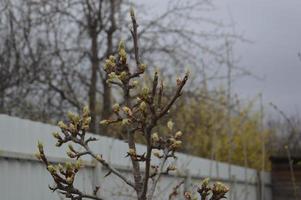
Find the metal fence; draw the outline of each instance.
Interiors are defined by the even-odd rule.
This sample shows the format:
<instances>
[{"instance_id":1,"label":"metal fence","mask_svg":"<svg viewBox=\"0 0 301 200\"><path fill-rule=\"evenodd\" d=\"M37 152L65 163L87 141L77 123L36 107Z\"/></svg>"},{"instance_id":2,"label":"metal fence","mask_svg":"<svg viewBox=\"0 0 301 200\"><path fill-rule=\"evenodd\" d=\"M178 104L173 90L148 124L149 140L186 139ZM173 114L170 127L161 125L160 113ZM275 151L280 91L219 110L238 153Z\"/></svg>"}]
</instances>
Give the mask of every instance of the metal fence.
<instances>
[{"instance_id":1,"label":"metal fence","mask_svg":"<svg viewBox=\"0 0 301 200\"><path fill-rule=\"evenodd\" d=\"M33 155L36 150L36 146L38 139L44 143L45 152L51 162L61 163L66 161L66 149L55 147L55 141L50 133L59 130L55 126L12 117L5 115L0 115L0 200L34 200L65 199L60 194L51 192L48 187L52 182L51 178L45 168ZM223 181L231 187L231 192L229 198L233 200L260 200L262 191L264 200L271 200L271 181L270 174L266 172L259 172L252 169L231 165L231 174L228 173L229 165L224 163L209 160L180 153L177 153L177 159L171 163L176 165L178 169L175 174L163 176L158 187L155 199L167 199L173 187L183 180L185 180L185 184L180 188L180 192L195 187L196 183L205 177L209 177L213 180ZM81 171L76 179L76 185L83 191L90 194L96 186L100 186L100 194L105 199L134 199L134 192L113 175L105 177L106 170L92 162L89 157L84 158L87 164ZM127 176L131 175L130 160L124 156L128 149L127 144L123 141L118 140L106 137L98 136L98 141L90 146L96 152L100 153L108 161ZM137 151L141 153L145 151L144 145L138 145Z\"/></svg>"}]
</instances>

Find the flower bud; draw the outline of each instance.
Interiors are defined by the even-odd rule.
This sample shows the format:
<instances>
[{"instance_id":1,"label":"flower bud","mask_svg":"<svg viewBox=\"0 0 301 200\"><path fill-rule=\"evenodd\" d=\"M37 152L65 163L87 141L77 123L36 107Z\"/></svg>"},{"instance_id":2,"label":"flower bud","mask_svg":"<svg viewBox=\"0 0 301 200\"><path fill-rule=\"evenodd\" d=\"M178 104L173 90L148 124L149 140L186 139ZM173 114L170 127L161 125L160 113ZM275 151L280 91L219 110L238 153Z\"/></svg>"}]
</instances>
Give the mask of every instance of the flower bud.
<instances>
[{"instance_id":1,"label":"flower bud","mask_svg":"<svg viewBox=\"0 0 301 200\"><path fill-rule=\"evenodd\" d=\"M70 132L75 134L76 132L77 134L77 130L74 124L70 124L69 126L69 130Z\"/></svg>"},{"instance_id":2,"label":"flower bud","mask_svg":"<svg viewBox=\"0 0 301 200\"><path fill-rule=\"evenodd\" d=\"M115 80L113 79L117 78L117 76L115 72L110 72L112 73L108 74L108 79L111 80Z\"/></svg>"},{"instance_id":3,"label":"flower bud","mask_svg":"<svg viewBox=\"0 0 301 200\"><path fill-rule=\"evenodd\" d=\"M53 132L52 134L54 138L61 140L62 139L59 134L58 132Z\"/></svg>"},{"instance_id":4,"label":"flower bud","mask_svg":"<svg viewBox=\"0 0 301 200\"><path fill-rule=\"evenodd\" d=\"M119 46L119 50L118 48L120 60L121 63L126 63L127 57L127 55L125 49L125 44L123 40L121 42L120 40Z\"/></svg>"},{"instance_id":5,"label":"flower bud","mask_svg":"<svg viewBox=\"0 0 301 200\"><path fill-rule=\"evenodd\" d=\"M88 106L84 106L83 111L83 117L88 117L90 115L90 111Z\"/></svg>"},{"instance_id":6,"label":"flower bud","mask_svg":"<svg viewBox=\"0 0 301 200\"><path fill-rule=\"evenodd\" d=\"M63 130L67 129L68 128L66 124L62 121L59 121L58 124L59 127Z\"/></svg>"},{"instance_id":7,"label":"flower bud","mask_svg":"<svg viewBox=\"0 0 301 200\"><path fill-rule=\"evenodd\" d=\"M118 77L121 81L122 81L126 80L127 76L127 72L123 71L123 73L122 71Z\"/></svg>"},{"instance_id":8,"label":"flower bud","mask_svg":"<svg viewBox=\"0 0 301 200\"><path fill-rule=\"evenodd\" d=\"M130 108L126 106L125 106L122 108L123 110L126 114L131 116L132 114L132 112Z\"/></svg>"},{"instance_id":9,"label":"flower bud","mask_svg":"<svg viewBox=\"0 0 301 200\"><path fill-rule=\"evenodd\" d=\"M72 169L72 164L70 162L66 162L68 163L65 163L65 167L67 171L71 171Z\"/></svg>"},{"instance_id":10,"label":"flower bud","mask_svg":"<svg viewBox=\"0 0 301 200\"><path fill-rule=\"evenodd\" d=\"M202 188L206 188L209 184L210 179L209 178L205 178L201 183Z\"/></svg>"},{"instance_id":11,"label":"flower bud","mask_svg":"<svg viewBox=\"0 0 301 200\"><path fill-rule=\"evenodd\" d=\"M177 131L179 132L176 132L175 137L177 139L181 138L183 134L181 131Z\"/></svg>"},{"instance_id":12,"label":"flower bud","mask_svg":"<svg viewBox=\"0 0 301 200\"><path fill-rule=\"evenodd\" d=\"M40 153L43 153L43 143L40 141L38 141L38 145L37 145Z\"/></svg>"},{"instance_id":13,"label":"flower bud","mask_svg":"<svg viewBox=\"0 0 301 200\"><path fill-rule=\"evenodd\" d=\"M70 151L75 152L75 150L72 145L73 144L68 144L68 147Z\"/></svg>"},{"instance_id":14,"label":"flower bud","mask_svg":"<svg viewBox=\"0 0 301 200\"><path fill-rule=\"evenodd\" d=\"M159 151L155 151L154 150L153 155L158 158L162 158L162 156Z\"/></svg>"},{"instance_id":15,"label":"flower bud","mask_svg":"<svg viewBox=\"0 0 301 200\"><path fill-rule=\"evenodd\" d=\"M67 115L68 119L75 124L77 124L79 122L80 118L79 116L71 112L68 112Z\"/></svg>"},{"instance_id":16,"label":"flower bud","mask_svg":"<svg viewBox=\"0 0 301 200\"><path fill-rule=\"evenodd\" d=\"M136 151L133 149L129 149L128 154L131 156L136 156Z\"/></svg>"},{"instance_id":17,"label":"flower bud","mask_svg":"<svg viewBox=\"0 0 301 200\"><path fill-rule=\"evenodd\" d=\"M122 125L124 126L129 124L130 122L131 121L127 118L126 118L122 120Z\"/></svg>"},{"instance_id":18,"label":"flower bud","mask_svg":"<svg viewBox=\"0 0 301 200\"><path fill-rule=\"evenodd\" d=\"M156 132L152 134L151 138L154 143L158 142L159 141L159 137L157 132Z\"/></svg>"},{"instance_id":19,"label":"flower bud","mask_svg":"<svg viewBox=\"0 0 301 200\"><path fill-rule=\"evenodd\" d=\"M142 64L139 65L139 70L143 72L146 70L147 66L147 65L142 63Z\"/></svg>"},{"instance_id":20,"label":"flower bud","mask_svg":"<svg viewBox=\"0 0 301 200\"><path fill-rule=\"evenodd\" d=\"M109 58L110 61L114 63L115 63L115 59L116 61L115 56L111 55L110 55Z\"/></svg>"},{"instance_id":21,"label":"flower bud","mask_svg":"<svg viewBox=\"0 0 301 200\"><path fill-rule=\"evenodd\" d=\"M227 186L220 182L216 182L213 186L212 190L213 196L221 196L225 194L229 191L229 188Z\"/></svg>"},{"instance_id":22,"label":"flower bud","mask_svg":"<svg viewBox=\"0 0 301 200\"><path fill-rule=\"evenodd\" d=\"M96 158L98 161L103 161L102 155L98 154L97 153Z\"/></svg>"},{"instance_id":23,"label":"flower bud","mask_svg":"<svg viewBox=\"0 0 301 200\"><path fill-rule=\"evenodd\" d=\"M48 165L47 168L48 171L52 174L56 173L56 168L52 165Z\"/></svg>"},{"instance_id":24,"label":"flower bud","mask_svg":"<svg viewBox=\"0 0 301 200\"><path fill-rule=\"evenodd\" d=\"M139 83L136 79L135 81L132 81L132 86L136 87Z\"/></svg>"},{"instance_id":25,"label":"flower bud","mask_svg":"<svg viewBox=\"0 0 301 200\"><path fill-rule=\"evenodd\" d=\"M110 56L108 60L107 58L105 61L104 68L105 71L113 71L115 66L116 66L115 58Z\"/></svg>"},{"instance_id":26,"label":"flower bud","mask_svg":"<svg viewBox=\"0 0 301 200\"><path fill-rule=\"evenodd\" d=\"M181 147L182 143L183 142L178 140L174 143L176 148L177 148Z\"/></svg>"},{"instance_id":27,"label":"flower bud","mask_svg":"<svg viewBox=\"0 0 301 200\"><path fill-rule=\"evenodd\" d=\"M144 98L147 98L149 94L149 88L147 87L143 87L141 94Z\"/></svg>"},{"instance_id":28,"label":"flower bud","mask_svg":"<svg viewBox=\"0 0 301 200\"><path fill-rule=\"evenodd\" d=\"M68 177L66 180L66 181L68 184L72 184L74 179L72 177Z\"/></svg>"},{"instance_id":29,"label":"flower bud","mask_svg":"<svg viewBox=\"0 0 301 200\"><path fill-rule=\"evenodd\" d=\"M143 112L145 112L147 108L147 106L145 102L143 101L142 101L139 106L139 109Z\"/></svg>"},{"instance_id":30,"label":"flower bud","mask_svg":"<svg viewBox=\"0 0 301 200\"><path fill-rule=\"evenodd\" d=\"M125 44L124 40L122 40L119 42L118 51L119 51L123 49L125 49Z\"/></svg>"},{"instance_id":31,"label":"flower bud","mask_svg":"<svg viewBox=\"0 0 301 200\"><path fill-rule=\"evenodd\" d=\"M86 117L84 118L83 119L83 124L84 126L88 126L88 128L91 122L92 117L91 119L91 117Z\"/></svg>"},{"instance_id":32,"label":"flower bud","mask_svg":"<svg viewBox=\"0 0 301 200\"><path fill-rule=\"evenodd\" d=\"M119 112L120 110L120 106L117 102L116 104L114 104L112 108L114 112Z\"/></svg>"},{"instance_id":33,"label":"flower bud","mask_svg":"<svg viewBox=\"0 0 301 200\"><path fill-rule=\"evenodd\" d=\"M130 10L130 15L131 17L135 17L135 13L133 7L131 7Z\"/></svg>"},{"instance_id":34,"label":"flower bud","mask_svg":"<svg viewBox=\"0 0 301 200\"><path fill-rule=\"evenodd\" d=\"M171 131L173 128L174 124L170 119L167 124L168 129Z\"/></svg>"},{"instance_id":35,"label":"flower bud","mask_svg":"<svg viewBox=\"0 0 301 200\"><path fill-rule=\"evenodd\" d=\"M68 157L73 158L77 157L70 151L67 151L67 153Z\"/></svg>"},{"instance_id":36,"label":"flower bud","mask_svg":"<svg viewBox=\"0 0 301 200\"><path fill-rule=\"evenodd\" d=\"M107 120L101 120L100 123L100 125L108 125L109 123L109 121Z\"/></svg>"},{"instance_id":37,"label":"flower bud","mask_svg":"<svg viewBox=\"0 0 301 200\"><path fill-rule=\"evenodd\" d=\"M82 166L82 160L77 160L75 163L75 169L79 170Z\"/></svg>"}]
</instances>

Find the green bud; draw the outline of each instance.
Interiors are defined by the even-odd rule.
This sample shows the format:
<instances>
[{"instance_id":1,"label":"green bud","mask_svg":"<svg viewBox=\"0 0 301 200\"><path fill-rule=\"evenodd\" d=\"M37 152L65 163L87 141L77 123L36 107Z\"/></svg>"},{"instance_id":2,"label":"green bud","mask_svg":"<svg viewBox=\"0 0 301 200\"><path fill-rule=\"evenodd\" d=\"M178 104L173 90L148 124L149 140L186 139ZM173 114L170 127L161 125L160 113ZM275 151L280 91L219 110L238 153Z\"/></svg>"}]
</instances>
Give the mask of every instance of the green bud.
<instances>
[{"instance_id":1,"label":"green bud","mask_svg":"<svg viewBox=\"0 0 301 200\"><path fill-rule=\"evenodd\" d=\"M115 59L116 60L114 56L112 54L111 56L110 54L109 59L111 62L115 63Z\"/></svg>"},{"instance_id":2,"label":"green bud","mask_svg":"<svg viewBox=\"0 0 301 200\"><path fill-rule=\"evenodd\" d=\"M70 151L67 151L67 153L68 157L73 158L77 157Z\"/></svg>"},{"instance_id":3,"label":"green bud","mask_svg":"<svg viewBox=\"0 0 301 200\"><path fill-rule=\"evenodd\" d=\"M70 162L66 162L68 163L65 163L65 167L67 171L73 170L72 169L72 164Z\"/></svg>"},{"instance_id":4,"label":"green bud","mask_svg":"<svg viewBox=\"0 0 301 200\"><path fill-rule=\"evenodd\" d=\"M142 90L141 95L145 98L147 98L150 90L149 89L148 87L143 87Z\"/></svg>"},{"instance_id":5,"label":"green bud","mask_svg":"<svg viewBox=\"0 0 301 200\"><path fill-rule=\"evenodd\" d=\"M101 120L100 123L102 125L108 125L109 123L109 121L107 120Z\"/></svg>"},{"instance_id":6,"label":"green bud","mask_svg":"<svg viewBox=\"0 0 301 200\"><path fill-rule=\"evenodd\" d=\"M121 49L125 49L125 42L126 41L122 40L119 42L118 51L120 51Z\"/></svg>"},{"instance_id":7,"label":"green bud","mask_svg":"<svg viewBox=\"0 0 301 200\"><path fill-rule=\"evenodd\" d=\"M118 78L122 81L124 81L127 77L127 72L123 71L123 73L122 71Z\"/></svg>"},{"instance_id":8,"label":"green bud","mask_svg":"<svg viewBox=\"0 0 301 200\"><path fill-rule=\"evenodd\" d=\"M90 111L88 106L84 106L83 111L83 117L88 117L90 115Z\"/></svg>"},{"instance_id":9,"label":"green bud","mask_svg":"<svg viewBox=\"0 0 301 200\"><path fill-rule=\"evenodd\" d=\"M168 129L171 130L173 129L174 124L170 119L167 124Z\"/></svg>"},{"instance_id":10,"label":"green bud","mask_svg":"<svg viewBox=\"0 0 301 200\"><path fill-rule=\"evenodd\" d=\"M139 83L136 79L135 81L132 81L132 86L136 87Z\"/></svg>"},{"instance_id":11,"label":"green bud","mask_svg":"<svg viewBox=\"0 0 301 200\"><path fill-rule=\"evenodd\" d=\"M113 80L117 78L117 76L115 72L111 72L108 76L109 80Z\"/></svg>"},{"instance_id":12,"label":"green bud","mask_svg":"<svg viewBox=\"0 0 301 200\"><path fill-rule=\"evenodd\" d=\"M159 141L159 137L157 132L156 132L154 133L153 133L151 137L152 141L156 143L157 142Z\"/></svg>"},{"instance_id":13,"label":"green bud","mask_svg":"<svg viewBox=\"0 0 301 200\"><path fill-rule=\"evenodd\" d=\"M128 125L130 122L131 121L127 118L126 118L122 120L122 125L125 126L123 125Z\"/></svg>"},{"instance_id":14,"label":"green bud","mask_svg":"<svg viewBox=\"0 0 301 200\"><path fill-rule=\"evenodd\" d=\"M37 145L40 153L43 153L43 143L40 141L38 141L38 145Z\"/></svg>"},{"instance_id":15,"label":"green bud","mask_svg":"<svg viewBox=\"0 0 301 200\"><path fill-rule=\"evenodd\" d=\"M83 124L89 126L92 118L90 117L85 117L83 120Z\"/></svg>"},{"instance_id":16,"label":"green bud","mask_svg":"<svg viewBox=\"0 0 301 200\"><path fill-rule=\"evenodd\" d=\"M82 166L82 160L77 160L75 164L75 167L78 171Z\"/></svg>"},{"instance_id":17,"label":"green bud","mask_svg":"<svg viewBox=\"0 0 301 200\"><path fill-rule=\"evenodd\" d=\"M63 130L68 128L66 124L62 121L60 121L59 120L58 125L62 130L63 128Z\"/></svg>"},{"instance_id":18,"label":"green bud","mask_svg":"<svg viewBox=\"0 0 301 200\"><path fill-rule=\"evenodd\" d=\"M201 185L203 188L207 188L209 184L210 179L209 178L205 178L201 183Z\"/></svg>"},{"instance_id":19,"label":"green bud","mask_svg":"<svg viewBox=\"0 0 301 200\"><path fill-rule=\"evenodd\" d=\"M130 10L130 15L131 17L135 17L135 13L133 7L131 7Z\"/></svg>"},{"instance_id":20,"label":"green bud","mask_svg":"<svg viewBox=\"0 0 301 200\"><path fill-rule=\"evenodd\" d=\"M58 132L53 132L52 134L54 138L58 139L62 139L59 134Z\"/></svg>"},{"instance_id":21,"label":"green bud","mask_svg":"<svg viewBox=\"0 0 301 200\"><path fill-rule=\"evenodd\" d=\"M144 72L146 70L147 66L146 64L140 64L139 69L139 70Z\"/></svg>"},{"instance_id":22,"label":"green bud","mask_svg":"<svg viewBox=\"0 0 301 200\"><path fill-rule=\"evenodd\" d=\"M56 173L56 168L52 165L48 165L47 168L48 171L52 174Z\"/></svg>"},{"instance_id":23,"label":"green bud","mask_svg":"<svg viewBox=\"0 0 301 200\"><path fill-rule=\"evenodd\" d=\"M75 150L72 145L73 144L68 144L68 146L69 150L75 152Z\"/></svg>"},{"instance_id":24,"label":"green bud","mask_svg":"<svg viewBox=\"0 0 301 200\"><path fill-rule=\"evenodd\" d=\"M181 138L183 134L181 131L177 131L179 132L176 132L175 137L177 139Z\"/></svg>"},{"instance_id":25,"label":"green bud","mask_svg":"<svg viewBox=\"0 0 301 200\"><path fill-rule=\"evenodd\" d=\"M143 101L142 101L139 106L139 109L144 112L145 112L147 108L147 104Z\"/></svg>"},{"instance_id":26,"label":"green bud","mask_svg":"<svg viewBox=\"0 0 301 200\"><path fill-rule=\"evenodd\" d=\"M72 184L74 179L72 177L68 177L66 180L66 181L68 184Z\"/></svg>"},{"instance_id":27,"label":"green bud","mask_svg":"<svg viewBox=\"0 0 301 200\"><path fill-rule=\"evenodd\" d=\"M128 154L131 156L135 156L136 155L136 151L133 149L129 149Z\"/></svg>"},{"instance_id":28,"label":"green bud","mask_svg":"<svg viewBox=\"0 0 301 200\"><path fill-rule=\"evenodd\" d=\"M112 107L114 112L119 112L120 110L120 105L117 103L112 106L114 107Z\"/></svg>"}]
</instances>

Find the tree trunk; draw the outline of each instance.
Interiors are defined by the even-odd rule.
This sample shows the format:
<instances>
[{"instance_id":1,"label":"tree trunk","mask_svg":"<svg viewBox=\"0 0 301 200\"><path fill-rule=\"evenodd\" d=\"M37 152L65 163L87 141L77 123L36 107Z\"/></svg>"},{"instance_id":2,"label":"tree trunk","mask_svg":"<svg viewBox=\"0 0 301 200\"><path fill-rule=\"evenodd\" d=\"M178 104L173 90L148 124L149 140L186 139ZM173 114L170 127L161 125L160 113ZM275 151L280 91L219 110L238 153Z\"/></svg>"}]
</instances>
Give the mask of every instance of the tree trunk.
<instances>
[{"instance_id":1,"label":"tree trunk","mask_svg":"<svg viewBox=\"0 0 301 200\"><path fill-rule=\"evenodd\" d=\"M96 116L97 118L96 111L96 97L97 77L97 70L99 66L98 51L98 46L97 41L98 37L96 29L96 27L91 27L90 33L91 41L91 74L90 81L91 79L89 90L89 106L91 114L92 120L91 119L90 131L94 133L96 133L97 129Z\"/></svg>"}]
</instances>

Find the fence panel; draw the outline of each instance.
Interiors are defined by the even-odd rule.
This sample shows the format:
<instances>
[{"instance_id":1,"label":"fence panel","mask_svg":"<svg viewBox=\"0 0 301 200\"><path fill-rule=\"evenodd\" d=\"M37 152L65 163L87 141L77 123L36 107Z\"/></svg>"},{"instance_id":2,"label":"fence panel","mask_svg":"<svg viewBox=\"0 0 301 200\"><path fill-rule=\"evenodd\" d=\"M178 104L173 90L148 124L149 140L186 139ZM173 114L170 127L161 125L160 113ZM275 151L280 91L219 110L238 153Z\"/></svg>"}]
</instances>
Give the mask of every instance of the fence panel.
<instances>
[{"instance_id":1,"label":"fence panel","mask_svg":"<svg viewBox=\"0 0 301 200\"><path fill-rule=\"evenodd\" d=\"M33 155L36 150L36 145L38 140L42 141L44 145L46 154L52 162L62 162L66 161L66 148L55 148L55 142L51 133L59 129L55 126L8 116L6 115L0 115L0 194L1 200L13 200L17 199L28 200L34 200L65 199L56 192L52 193L48 188L52 181L50 176L40 162L35 159ZM173 175L163 176L158 187L155 199L162 200L168 199L168 196L174 186L185 179L185 183L180 189L182 193L185 187L194 187L201 178L210 177L214 180L220 180L231 186L231 200L251 200L260 199L258 179L258 174L261 174L260 179L264 184L264 200L271 200L271 182L270 174L266 172L259 173L255 170L232 165L231 175L228 174L228 164L183 154L179 152L177 155L178 159L171 164L176 164L178 171ZM113 175L105 177L106 170L98 165L92 164L89 157L84 158L87 164L78 176L76 184L81 190L88 193L91 192L96 185L100 187L101 194L104 199L134 199L134 192ZM105 159L126 175L131 176L130 161L125 155L128 149L127 144L123 141L97 135L98 141L91 146L94 151L103 155ZM142 145L138 145L137 151L143 153L146 148Z\"/></svg>"}]
</instances>

